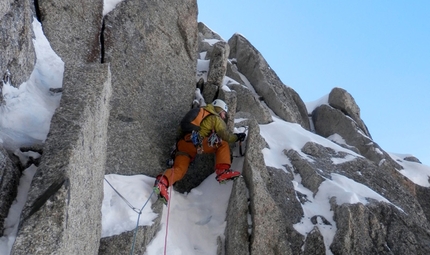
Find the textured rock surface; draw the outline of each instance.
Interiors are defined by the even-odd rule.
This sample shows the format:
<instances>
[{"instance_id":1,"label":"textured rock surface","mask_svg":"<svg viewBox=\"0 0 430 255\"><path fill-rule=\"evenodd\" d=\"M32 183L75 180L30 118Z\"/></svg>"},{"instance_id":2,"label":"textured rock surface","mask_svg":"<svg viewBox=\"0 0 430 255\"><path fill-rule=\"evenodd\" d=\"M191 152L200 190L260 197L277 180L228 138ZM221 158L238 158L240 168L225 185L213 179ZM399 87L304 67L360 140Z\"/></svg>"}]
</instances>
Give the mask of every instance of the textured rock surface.
<instances>
[{"instance_id":1,"label":"textured rock surface","mask_svg":"<svg viewBox=\"0 0 430 255\"><path fill-rule=\"evenodd\" d=\"M100 241L100 246L98 254L99 255L131 254L131 247L133 247L134 235L135 231L129 231L118 235L102 238ZM144 254L146 247L152 240L160 229L160 225L161 217L157 217L152 225L152 226L143 226L138 227L136 234L136 238L134 244L134 254ZM152 209L153 211L161 215L164 205L161 203L154 203ZM137 219L137 213L136 216Z\"/></svg>"},{"instance_id":2,"label":"textured rock surface","mask_svg":"<svg viewBox=\"0 0 430 255\"><path fill-rule=\"evenodd\" d=\"M358 126L367 136L371 138L371 136L366 126L362 120L360 116L360 109L351 94L350 94L345 90L341 88L333 88L329 95L328 101L329 105L333 107L342 111L346 115L352 118L356 122Z\"/></svg>"},{"instance_id":3,"label":"textured rock surface","mask_svg":"<svg viewBox=\"0 0 430 255\"><path fill-rule=\"evenodd\" d=\"M306 239L306 242L304 246L304 250L303 254L306 255L322 255L326 254L325 246L324 242L323 237L320 232L318 227L314 227L314 228L308 235Z\"/></svg>"},{"instance_id":4,"label":"textured rock surface","mask_svg":"<svg viewBox=\"0 0 430 255\"><path fill-rule=\"evenodd\" d=\"M270 67L258 50L254 48L248 40L239 34L235 34L232 38L229 39L230 50L230 54L229 58L236 58L238 71L245 75L254 88L257 93L264 98L264 100L270 109L281 118L287 121L300 124L304 128L309 130L310 128L307 111L305 105L296 92L291 88L284 85L274 71Z\"/></svg>"},{"instance_id":5,"label":"textured rock surface","mask_svg":"<svg viewBox=\"0 0 430 255\"><path fill-rule=\"evenodd\" d=\"M254 119L248 122L249 127L248 134L248 144L245 157L244 167L242 173L249 192L249 205L244 203L230 203L227 218L237 218L237 214L243 217L247 209L252 218L252 227L250 239L249 254L299 254L302 241L302 237L292 228L292 223L300 219L302 214L301 207L294 206L294 203L298 203L296 199L292 204L284 203L289 199L284 196L277 196L278 192L273 189L278 189L284 191L289 190L290 192L293 190L290 182L282 182L283 178L287 178L285 172L273 169L269 170L266 168L261 150L264 146L265 142L260 136L258 126ZM239 233L242 237L235 240L228 240L226 246L226 254L234 254L245 244L241 243L246 235L243 231L248 228L248 222L243 218L236 220L235 224L227 225L226 230L226 234ZM232 193L231 200L235 201L244 199L245 194L237 190L242 186L240 179L235 183L235 187Z\"/></svg>"},{"instance_id":6,"label":"textured rock surface","mask_svg":"<svg viewBox=\"0 0 430 255\"><path fill-rule=\"evenodd\" d=\"M402 167L395 162L386 152L382 150L378 144L374 142L371 138L362 132L356 121L346 115L340 110L331 107L327 105L321 105L313 111L312 118L316 133L324 137L328 137L335 134L339 135L345 140L346 144L357 148L361 155L378 164L382 164L383 163L391 165L392 167L400 170Z\"/></svg>"},{"instance_id":7,"label":"textured rock surface","mask_svg":"<svg viewBox=\"0 0 430 255\"><path fill-rule=\"evenodd\" d=\"M196 85L196 57L203 51L207 51L206 58L212 61L210 80L218 85L206 88L209 96L224 99L229 106L228 127L249 126L242 176L234 182L227 213L225 237L218 237L218 254L324 254L329 249L335 254L430 254L430 204L428 200L430 188L416 185L400 173L401 167L373 141L360 115L359 107L347 91L336 87L330 92L329 104L318 107L311 115L316 134L328 138L335 134L344 138L344 144L327 146L318 143L320 137L297 148L285 148L279 157L287 158L285 165L278 168L266 166L262 150L269 146L260 135L259 125L272 122L271 110L286 121L297 123L309 131L309 120L303 102L293 89L284 85L258 51L243 36L235 35L229 41L231 59L227 59L227 45L223 41L214 47L213 43L222 38L201 23L197 25L197 4L195 0L181 2L128 0L122 2L102 20L101 13L102 1L83 0L84 6L67 0L38 0L41 22L54 50L63 58L66 66L62 101L54 116L39 168L34 178L12 254L36 254L41 250L46 254L121 254L129 252L133 235L132 231L100 240L103 179L105 173L156 175L164 169L170 146L174 143L177 124L191 105ZM6 51L0 53L0 69L10 68L12 80L26 79L34 64L29 14L30 3L5 0L0 3L0 25L3 32L0 39L6 46ZM311 199L294 188L299 185L317 195L321 184L333 178L334 174L342 175L384 196L390 202L378 202L368 197L366 204L338 204L335 196L329 198L333 219L318 213L309 216L302 206ZM0 155L0 196L0 221L13 198L18 172L2 151ZM182 192L190 191L213 172L214 156L200 156L182 180L175 185L175 189ZM160 216L151 227L139 227L134 250L142 255L160 227ZM330 247L326 247L322 232L332 221L337 230ZM314 225L306 237L296 231L294 225L301 222ZM233 80L220 90L218 86L225 74ZM161 215L162 204L158 202L152 210ZM406 157L410 164L419 164L418 158ZM10 42L23 46L18 51ZM82 64L89 62L106 62L106 64ZM239 123L234 123L235 118L246 118Z\"/></svg>"},{"instance_id":8,"label":"textured rock surface","mask_svg":"<svg viewBox=\"0 0 430 255\"><path fill-rule=\"evenodd\" d=\"M32 40L34 36L31 23L33 22L31 7L30 5L32 1L26 0L22 1L2 0L0 4L0 81L10 82L11 85L17 87L22 83L27 81L34 67L36 57ZM4 83L0 82L0 89L3 84Z\"/></svg>"},{"instance_id":9,"label":"textured rock surface","mask_svg":"<svg viewBox=\"0 0 430 255\"><path fill-rule=\"evenodd\" d=\"M100 38L102 26L102 22L103 0L79 0L79 2L72 0L37 0L39 11L39 19L42 24L44 33L50 43L52 48L66 64L93 63L101 63L101 49Z\"/></svg>"},{"instance_id":10,"label":"textured rock surface","mask_svg":"<svg viewBox=\"0 0 430 255\"><path fill-rule=\"evenodd\" d=\"M103 197L103 181L106 158L107 127L109 112L109 101L111 94L111 87L109 65L99 65L66 66L65 70L62 100L52 119L50 132L47 139L41 164L34 177L28 199L21 218L21 226L13 250L12 254L37 254L41 249L46 254L93 254L98 249L101 232L101 205Z\"/></svg>"},{"instance_id":11,"label":"textured rock surface","mask_svg":"<svg viewBox=\"0 0 430 255\"><path fill-rule=\"evenodd\" d=\"M250 254L249 247L249 230L252 226L249 225L248 220L249 209L248 206L249 196L247 187L243 178L238 178L235 182L233 186L231 197L229 203L226 220L228 228L227 226L225 233L225 248L226 254L230 254L245 255Z\"/></svg>"},{"instance_id":12,"label":"textured rock surface","mask_svg":"<svg viewBox=\"0 0 430 255\"><path fill-rule=\"evenodd\" d=\"M111 103L111 110L108 133L108 157L106 173L136 174L143 173L154 176L165 169L168 156L169 149L175 141L177 127L182 117L190 108L194 93L197 44L197 5L195 0L188 0L183 2L130 0L121 2L105 18L104 44L105 54L104 61L111 63L113 93Z\"/></svg>"},{"instance_id":13,"label":"textured rock surface","mask_svg":"<svg viewBox=\"0 0 430 255\"><path fill-rule=\"evenodd\" d=\"M21 173L18 168L9 157L8 153L4 148L0 146L0 207L0 236L2 236L4 223L5 218L8 216L10 206L11 206L17 193L17 190L19 182L19 178L21 177Z\"/></svg>"},{"instance_id":14,"label":"textured rock surface","mask_svg":"<svg viewBox=\"0 0 430 255\"><path fill-rule=\"evenodd\" d=\"M384 203L371 203L365 207L363 204L346 204L339 206L335 206L334 210L338 228L332 244L330 247L334 254L413 254L429 254L430 250L430 234L428 230L422 228L419 223L413 222L408 215L398 210L391 205Z\"/></svg>"},{"instance_id":15,"label":"textured rock surface","mask_svg":"<svg viewBox=\"0 0 430 255\"><path fill-rule=\"evenodd\" d=\"M230 46L224 41L219 41L213 45L213 49L210 55L210 62L208 75L207 82L211 85L221 86L225 75L227 70L227 61L230 51Z\"/></svg>"},{"instance_id":16,"label":"textured rock surface","mask_svg":"<svg viewBox=\"0 0 430 255\"><path fill-rule=\"evenodd\" d=\"M218 34L208 28L204 23L200 22L198 24L198 51L199 53L203 52L207 52L205 60L206 59L210 59L209 56L210 56L213 49L213 43L209 43L217 40L224 40Z\"/></svg>"},{"instance_id":17,"label":"textured rock surface","mask_svg":"<svg viewBox=\"0 0 430 255\"><path fill-rule=\"evenodd\" d=\"M248 118L255 118L259 124L267 124L273 122L272 117L269 110L259 99L254 96L250 90L242 85L238 84L228 86L233 90L236 91L237 99L237 107L236 111L238 112L247 113Z\"/></svg>"}]
</instances>

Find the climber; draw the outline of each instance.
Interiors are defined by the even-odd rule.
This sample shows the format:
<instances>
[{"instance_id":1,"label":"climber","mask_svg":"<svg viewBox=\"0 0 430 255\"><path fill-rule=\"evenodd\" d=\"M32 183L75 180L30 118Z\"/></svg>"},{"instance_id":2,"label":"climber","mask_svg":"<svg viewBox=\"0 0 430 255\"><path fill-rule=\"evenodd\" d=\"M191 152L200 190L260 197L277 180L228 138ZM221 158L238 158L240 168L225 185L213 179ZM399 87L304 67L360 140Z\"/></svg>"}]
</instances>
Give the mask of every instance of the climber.
<instances>
[{"instance_id":1,"label":"climber","mask_svg":"<svg viewBox=\"0 0 430 255\"><path fill-rule=\"evenodd\" d=\"M166 205L169 200L168 187L184 177L188 169L190 162L195 158L198 153L215 153L215 166L216 180L221 183L227 180L233 179L240 176L240 172L231 170L230 168L231 164L230 149L229 144L238 141L242 141L246 138L246 133L230 133L224 120L228 111L228 107L226 103L220 99L216 99L211 103L197 110L203 118L198 121L192 121L198 124L197 131L184 130L182 123L193 120L186 120L188 113L181 122L181 127L182 131L179 140L176 145L177 151L175 155L174 163L172 168L168 169L162 174L158 175L154 184L154 190Z\"/></svg>"}]
</instances>

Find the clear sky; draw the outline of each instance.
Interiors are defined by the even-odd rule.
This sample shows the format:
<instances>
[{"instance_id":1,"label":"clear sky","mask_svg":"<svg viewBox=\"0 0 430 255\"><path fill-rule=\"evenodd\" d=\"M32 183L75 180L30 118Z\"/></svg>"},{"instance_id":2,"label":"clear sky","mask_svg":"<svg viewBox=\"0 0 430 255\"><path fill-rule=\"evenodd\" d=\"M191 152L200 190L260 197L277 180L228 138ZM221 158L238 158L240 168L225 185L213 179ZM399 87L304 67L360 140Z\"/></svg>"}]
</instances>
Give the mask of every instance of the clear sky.
<instances>
[{"instance_id":1,"label":"clear sky","mask_svg":"<svg viewBox=\"0 0 430 255\"><path fill-rule=\"evenodd\" d=\"M297 1L275 0L268 1L222 0L216 1L198 0L199 14L198 19L226 40L237 32L246 37L259 51L284 83L298 92L304 102L314 101L329 93L334 86L346 89L355 99L361 110L361 116L368 128L375 142L388 152L412 154L420 159L425 165L430 165L430 99L430 14L430 1Z\"/></svg>"}]
</instances>

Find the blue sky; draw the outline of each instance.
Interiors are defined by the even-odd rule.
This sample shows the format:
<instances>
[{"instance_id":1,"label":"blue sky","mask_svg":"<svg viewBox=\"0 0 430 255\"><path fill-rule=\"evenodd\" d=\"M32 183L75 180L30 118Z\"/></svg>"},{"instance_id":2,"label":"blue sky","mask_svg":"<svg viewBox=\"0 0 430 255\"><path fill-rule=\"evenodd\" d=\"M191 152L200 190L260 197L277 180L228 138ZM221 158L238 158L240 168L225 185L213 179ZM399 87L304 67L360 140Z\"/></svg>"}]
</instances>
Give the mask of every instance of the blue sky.
<instances>
[{"instance_id":1,"label":"blue sky","mask_svg":"<svg viewBox=\"0 0 430 255\"><path fill-rule=\"evenodd\" d=\"M329 93L334 86L346 89L355 99L361 110L361 116L368 127L373 138L386 152L409 154L416 156L426 165L430 165L430 99L430 17L427 12L430 8L430 1L287 1L283 0L263 1L230 1L222 0L216 1L198 0L199 14L198 19L226 40L236 32L245 36L261 53L272 68L284 83L296 90L305 102L314 101Z\"/></svg>"}]
</instances>

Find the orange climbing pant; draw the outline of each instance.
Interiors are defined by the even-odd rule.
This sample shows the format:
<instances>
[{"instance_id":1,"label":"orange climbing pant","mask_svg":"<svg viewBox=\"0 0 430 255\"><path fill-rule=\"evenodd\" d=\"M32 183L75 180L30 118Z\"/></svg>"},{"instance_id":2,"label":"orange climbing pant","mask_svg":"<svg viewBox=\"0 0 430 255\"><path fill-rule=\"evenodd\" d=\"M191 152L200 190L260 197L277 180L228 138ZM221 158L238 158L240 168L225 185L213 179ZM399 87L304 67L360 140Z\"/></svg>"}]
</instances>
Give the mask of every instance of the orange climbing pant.
<instances>
[{"instance_id":1,"label":"orange climbing pant","mask_svg":"<svg viewBox=\"0 0 430 255\"><path fill-rule=\"evenodd\" d=\"M175 158L173 167L165 171L164 174L168 179L169 185L173 185L177 181L183 178L187 171L191 160L195 158L197 154L197 149L191 141L189 134L183 139L179 140L177 144L177 153ZM204 137L202 144L203 148L203 153L208 154L215 153L215 159L216 165L221 164L226 164L231 165L231 161L229 144L224 140L216 147L210 147L208 144L208 137Z\"/></svg>"}]
</instances>

